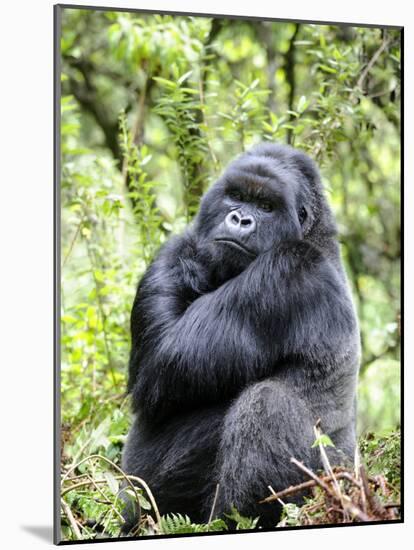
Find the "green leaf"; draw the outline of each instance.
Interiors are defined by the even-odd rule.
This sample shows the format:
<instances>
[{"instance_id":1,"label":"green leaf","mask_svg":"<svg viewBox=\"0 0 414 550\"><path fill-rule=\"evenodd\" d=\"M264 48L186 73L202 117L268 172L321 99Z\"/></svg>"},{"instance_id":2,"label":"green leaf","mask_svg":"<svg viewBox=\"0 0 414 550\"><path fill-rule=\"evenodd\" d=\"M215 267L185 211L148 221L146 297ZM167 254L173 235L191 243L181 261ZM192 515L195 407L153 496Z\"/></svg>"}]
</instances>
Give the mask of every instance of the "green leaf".
<instances>
[{"instance_id":1,"label":"green leaf","mask_svg":"<svg viewBox=\"0 0 414 550\"><path fill-rule=\"evenodd\" d=\"M319 67L322 70L327 73L334 74L338 73L337 72L337 70L333 68L323 64L320 64Z\"/></svg>"},{"instance_id":2,"label":"green leaf","mask_svg":"<svg viewBox=\"0 0 414 550\"><path fill-rule=\"evenodd\" d=\"M303 113L307 108L309 105L309 101L307 101L306 96L302 95L299 100L297 106L297 110L299 113Z\"/></svg>"},{"instance_id":3,"label":"green leaf","mask_svg":"<svg viewBox=\"0 0 414 550\"><path fill-rule=\"evenodd\" d=\"M335 447L335 446L330 437L326 434L321 434L314 442L312 445L312 449L319 446L328 447Z\"/></svg>"},{"instance_id":4,"label":"green leaf","mask_svg":"<svg viewBox=\"0 0 414 550\"><path fill-rule=\"evenodd\" d=\"M177 82L180 87L182 83L183 84L188 78L189 78L193 71L191 70L190 70L179 78Z\"/></svg>"},{"instance_id":5,"label":"green leaf","mask_svg":"<svg viewBox=\"0 0 414 550\"><path fill-rule=\"evenodd\" d=\"M114 495L118 494L119 488L119 483L118 481L112 473L108 471L104 472L104 477L108 484L109 488Z\"/></svg>"},{"instance_id":6,"label":"green leaf","mask_svg":"<svg viewBox=\"0 0 414 550\"><path fill-rule=\"evenodd\" d=\"M153 81L154 80L163 86L166 87L170 89L174 89L174 91L177 87L177 84L174 82L161 77L153 77Z\"/></svg>"},{"instance_id":7,"label":"green leaf","mask_svg":"<svg viewBox=\"0 0 414 550\"><path fill-rule=\"evenodd\" d=\"M227 517L235 522L236 522L236 530L247 530L255 528L260 517L255 518L242 516L234 506L233 506L230 513L224 515Z\"/></svg>"}]
</instances>

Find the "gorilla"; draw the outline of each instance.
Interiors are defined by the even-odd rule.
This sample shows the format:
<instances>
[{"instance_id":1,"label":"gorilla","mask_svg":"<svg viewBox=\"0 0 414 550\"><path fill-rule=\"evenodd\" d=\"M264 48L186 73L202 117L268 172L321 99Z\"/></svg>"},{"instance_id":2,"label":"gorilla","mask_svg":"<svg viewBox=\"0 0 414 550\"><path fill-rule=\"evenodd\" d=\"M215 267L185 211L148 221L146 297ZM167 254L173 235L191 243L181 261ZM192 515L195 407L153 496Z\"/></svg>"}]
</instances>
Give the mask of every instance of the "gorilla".
<instances>
[{"instance_id":1,"label":"gorilla","mask_svg":"<svg viewBox=\"0 0 414 550\"><path fill-rule=\"evenodd\" d=\"M145 480L153 492L161 513L187 513L193 522L207 522L219 484L213 516L222 516L235 506L242 515L258 517L261 528L274 528L282 511L279 502L259 504L269 493L269 484L276 492L304 480L302 472L289 460L293 456L315 471L322 467L319 449L313 448L315 423L320 419L323 432L330 436L335 445L330 456L335 463L354 456L356 437L355 432L356 390L360 351L358 323L336 240L336 225L324 194L317 167L306 154L289 146L263 143L236 158L204 196L194 222L183 235L173 237L165 244L141 280L132 309L131 324L132 345L129 366L129 387L135 418L124 449L122 463L124 470ZM134 517L126 513L125 533L133 526Z\"/></svg>"}]
</instances>

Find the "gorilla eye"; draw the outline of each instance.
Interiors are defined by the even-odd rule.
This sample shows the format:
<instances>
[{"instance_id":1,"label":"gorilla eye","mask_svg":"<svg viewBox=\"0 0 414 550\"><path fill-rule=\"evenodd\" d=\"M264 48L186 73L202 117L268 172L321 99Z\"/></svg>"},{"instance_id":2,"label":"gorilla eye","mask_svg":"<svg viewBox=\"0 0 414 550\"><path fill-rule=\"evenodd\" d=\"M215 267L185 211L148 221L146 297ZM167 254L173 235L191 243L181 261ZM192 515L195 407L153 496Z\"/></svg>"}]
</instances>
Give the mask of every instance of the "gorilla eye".
<instances>
[{"instance_id":1,"label":"gorilla eye","mask_svg":"<svg viewBox=\"0 0 414 550\"><path fill-rule=\"evenodd\" d=\"M301 225L304 223L307 218L308 215L306 210L305 207L302 207L299 212L298 215L299 220Z\"/></svg>"},{"instance_id":2,"label":"gorilla eye","mask_svg":"<svg viewBox=\"0 0 414 550\"><path fill-rule=\"evenodd\" d=\"M228 192L228 196L233 200L238 201L242 201L242 196L240 192L236 190L232 190Z\"/></svg>"},{"instance_id":3,"label":"gorilla eye","mask_svg":"<svg viewBox=\"0 0 414 550\"><path fill-rule=\"evenodd\" d=\"M273 208L272 204L268 201L261 201L258 205L260 209L266 212L270 212L274 209Z\"/></svg>"}]
</instances>

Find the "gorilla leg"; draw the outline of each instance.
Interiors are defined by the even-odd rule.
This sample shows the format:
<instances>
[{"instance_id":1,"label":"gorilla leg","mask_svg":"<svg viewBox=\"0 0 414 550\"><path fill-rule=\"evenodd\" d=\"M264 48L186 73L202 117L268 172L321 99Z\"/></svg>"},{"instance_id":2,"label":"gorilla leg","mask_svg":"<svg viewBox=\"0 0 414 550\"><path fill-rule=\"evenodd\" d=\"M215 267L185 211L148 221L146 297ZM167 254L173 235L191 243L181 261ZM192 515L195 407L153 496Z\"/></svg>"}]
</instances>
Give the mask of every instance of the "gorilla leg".
<instances>
[{"instance_id":1,"label":"gorilla leg","mask_svg":"<svg viewBox=\"0 0 414 550\"><path fill-rule=\"evenodd\" d=\"M281 382L274 378L253 384L245 389L229 409L225 417L217 461L218 477L220 488L216 514L220 515L228 511L233 504L242 515L255 517L261 515L259 525L270 528L276 526L282 507L277 503L258 505L258 501L269 495L269 484L276 492L305 480L303 474L289 460L293 456L302 461L311 468L319 468L319 451L311 448L314 438L313 427L317 419L307 406L305 402L289 385L286 381Z\"/></svg>"},{"instance_id":2,"label":"gorilla leg","mask_svg":"<svg viewBox=\"0 0 414 550\"><path fill-rule=\"evenodd\" d=\"M146 426L137 418L128 436L122 459L123 468L128 474L140 477L147 483L153 493L161 514L174 513L186 514L195 522L206 522L208 518L208 509L205 505L210 502L214 489L214 467L224 412L221 407L214 407L175 417L160 427ZM136 518L131 517L131 508L126 507L124 532L128 532L134 525Z\"/></svg>"}]
</instances>

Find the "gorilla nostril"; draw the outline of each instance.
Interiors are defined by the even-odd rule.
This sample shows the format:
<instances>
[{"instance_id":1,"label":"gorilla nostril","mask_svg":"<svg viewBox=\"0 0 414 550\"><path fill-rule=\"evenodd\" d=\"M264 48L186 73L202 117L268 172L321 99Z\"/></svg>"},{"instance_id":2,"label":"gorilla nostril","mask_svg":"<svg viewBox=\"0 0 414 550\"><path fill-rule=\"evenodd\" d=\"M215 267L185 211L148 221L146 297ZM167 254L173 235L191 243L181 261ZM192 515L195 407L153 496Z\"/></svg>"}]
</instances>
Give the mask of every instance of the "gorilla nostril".
<instances>
[{"instance_id":1,"label":"gorilla nostril","mask_svg":"<svg viewBox=\"0 0 414 550\"><path fill-rule=\"evenodd\" d=\"M255 221L253 216L249 215L243 215L236 211L232 211L226 216L225 220L225 224L230 231L238 233L243 232L244 236L255 230Z\"/></svg>"}]
</instances>

